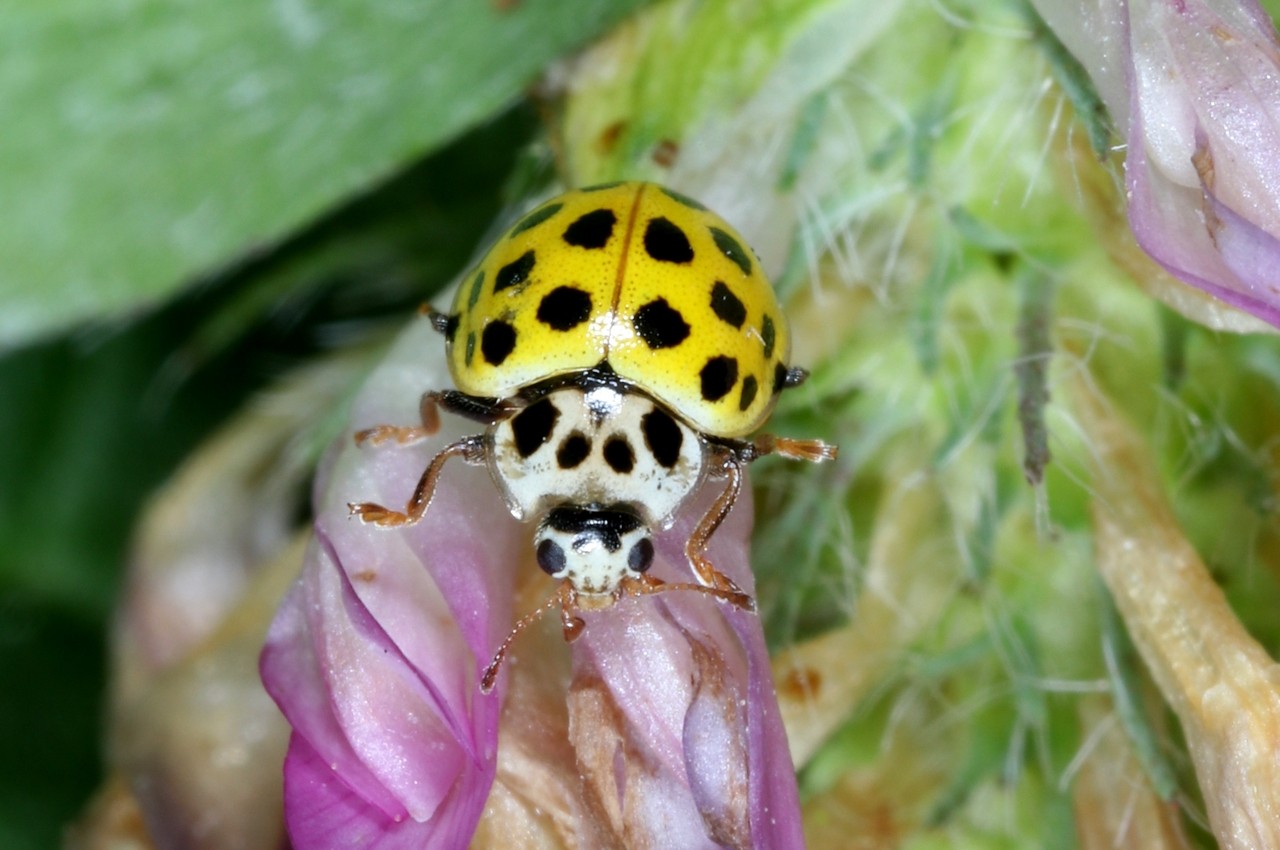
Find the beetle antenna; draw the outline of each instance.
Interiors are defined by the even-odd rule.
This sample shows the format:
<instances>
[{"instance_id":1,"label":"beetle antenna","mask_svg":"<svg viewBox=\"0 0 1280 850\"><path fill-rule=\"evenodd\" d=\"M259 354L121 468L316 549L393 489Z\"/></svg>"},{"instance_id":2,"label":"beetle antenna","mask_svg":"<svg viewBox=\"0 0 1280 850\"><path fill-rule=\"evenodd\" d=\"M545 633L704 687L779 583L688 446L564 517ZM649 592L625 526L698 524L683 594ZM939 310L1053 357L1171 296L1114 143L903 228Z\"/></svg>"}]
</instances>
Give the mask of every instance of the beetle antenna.
<instances>
[{"instance_id":1,"label":"beetle antenna","mask_svg":"<svg viewBox=\"0 0 1280 850\"><path fill-rule=\"evenodd\" d=\"M521 617L514 626L509 634L496 651L491 661L483 673L480 683L480 691L486 695L492 692L500 668L510 647L519 634L535 622L544 614L558 604L565 606L565 597L563 588L537 608Z\"/></svg>"}]
</instances>

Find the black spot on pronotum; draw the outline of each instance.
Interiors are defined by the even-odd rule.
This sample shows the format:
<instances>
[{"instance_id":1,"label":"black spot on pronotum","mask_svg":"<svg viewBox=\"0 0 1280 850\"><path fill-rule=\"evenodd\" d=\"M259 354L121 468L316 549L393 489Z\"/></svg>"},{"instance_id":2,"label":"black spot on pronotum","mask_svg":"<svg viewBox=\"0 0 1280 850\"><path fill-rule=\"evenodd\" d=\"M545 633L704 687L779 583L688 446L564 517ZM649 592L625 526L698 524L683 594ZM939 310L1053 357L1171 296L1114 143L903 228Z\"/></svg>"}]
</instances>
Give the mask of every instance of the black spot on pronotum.
<instances>
[{"instance_id":1,"label":"black spot on pronotum","mask_svg":"<svg viewBox=\"0 0 1280 850\"><path fill-rule=\"evenodd\" d=\"M481 351L486 362L494 366L499 366L510 354L514 348L516 340L516 332L514 327L506 321L496 320L491 322L484 328L481 338Z\"/></svg>"},{"instance_id":2,"label":"black spot on pronotum","mask_svg":"<svg viewBox=\"0 0 1280 850\"><path fill-rule=\"evenodd\" d=\"M764 347L764 356L766 360L771 358L774 352L776 341L776 331L774 323L770 316L764 315L761 332L761 337Z\"/></svg>"},{"instance_id":3,"label":"black spot on pronotum","mask_svg":"<svg viewBox=\"0 0 1280 850\"><path fill-rule=\"evenodd\" d=\"M723 253L742 270L743 274L750 275L752 266L749 255L735 238L725 231L715 227L709 227L712 238Z\"/></svg>"},{"instance_id":4,"label":"black spot on pronotum","mask_svg":"<svg viewBox=\"0 0 1280 850\"><path fill-rule=\"evenodd\" d=\"M628 556L628 568L637 573L642 573L648 570L652 563L654 555L654 547L652 541L646 537L638 541L632 548Z\"/></svg>"},{"instance_id":5,"label":"black spot on pronotum","mask_svg":"<svg viewBox=\"0 0 1280 850\"><path fill-rule=\"evenodd\" d=\"M573 469L582 463L589 455L591 448L591 443L583 434L575 431L563 440L557 451L556 457L558 466L562 469Z\"/></svg>"},{"instance_id":6,"label":"black spot on pronotum","mask_svg":"<svg viewBox=\"0 0 1280 850\"><path fill-rule=\"evenodd\" d=\"M669 305L665 298L659 298L642 306L636 313L633 321L636 331L651 349L671 348L683 342L690 335L690 327L681 314Z\"/></svg>"},{"instance_id":7,"label":"black spot on pronotum","mask_svg":"<svg viewBox=\"0 0 1280 850\"><path fill-rule=\"evenodd\" d=\"M529 250L515 260L502 267L495 276L494 291L496 293L508 288L525 282L535 265L536 259L534 250Z\"/></svg>"},{"instance_id":8,"label":"black spot on pronotum","mask_svg":"<svg viewBox=\"0 0 1280 850\"><path fill-rule=\"evenodd\" d=\"M539 449L550 437L560 413L557 407L549 400L544 398L521 411L512 419L511 426L516 448L521 457L527 458Z\"/></svg>"},{"instance_id":9,"label":"black spot on pronotum","mask_svg":"<svg viewBox=\"0 0 1280 850\"><path fill-rule=\"evenodd\" d=\"M592 303L589 293L575 287L567 286L559 286L544 296L539 305L536 315L539 321L557 331L567 331L587 320L590 315Z\"/></svg>"},{"instance_id":10,"label":"black spot on pronotum","mask_svg":"<svg viewBox=\"0 0 1280 850\"><path fill-rule=\"evenodd\" d=\"M672 417L662 410L656 408L642 417L641 425L647 447L659 464L668 469L672 468L679 459L683 441L682 431Z\"/></svg>"},{"instance_id":11,"label":"black spot on pronotum","mask_svg":"<svg viewBox=\"0 0 1280 850\"><path fill-rule=\"evenodd\" d=\"M716 281L712 289L711 298L711 306L716 315L723 321L734 328L741 328L746 318L746 309L743 303L728 287L723 281Z\"/></svg>"},{"instance_id":12,"label":"black spot on pronotum","mask_svg":"<svg viewBox=\"0 0 1280 850\"><path fill-rule=\"evenodd\" d=\"M736 359L722 355L710 358L700 372L701 384L701 392L704 399L709 402L717 401L725 397L737 382L738 366Z\"/></svg>"},{"instance_id":13,"label":"black spot on pronotum","mask_svg":"<svg viewBox=\"0 0 1280 850\"><path fill-rule=\"evenodd\" d=\"M634 452L629 443L624 437L614 436L607 441L602 452L605 461L614 471L620 474L628 474L633 470L635 459Z\"/></svg>"},{"instance_id":14,"label":"black spot on pronotum","mask_svg":"<svg viewBox=\"0 0 1280 850\"><path fill-rule=\"evenodd\" d=\"M566 566L566 556L564 550L552 540L544 539L539 544L536 551L537 562L542 570L548 574L553 576L564 570Z\"/></svg>"},{"instance_id":15,"label":"black spot on pronotum","mask_svg":"<svg viewBox=\"0 0 1280 850\"><path fill-rule=\"evenodd\" d=\"M614 552L620 550L623 536L641 527L642 523L638 515L628 508L617 510L602 510L590 507L563 506L551 509L543 521L543 527L574 535L575 549L593 539L603 543L607 551Z\"/></svg>"},{"instance_id":16,"label":"black spot on pronotum","mask_svg":"<svg viewBox=\"0 0 1280 850\"><path fill-rule=\"evenodd\" d=\"M741 393L739 401L739 409L744 412L749 408L757 395L758 387L758 380L753 376L747 376L742 383Z\"/></svg>"},{"instance_id":17,"label":"black spot on pronotum","mask_svg":"<svg viewBox=\"0 0 1280 850\"><path fill-rule=\"evenodd\" d=\"M535 210L524 217L509 231L509 236L516 236L535 227L553 216L563 207L563 203L552 203Z\"/></svg>"},{"instance_id":18,"label":"black spot on pronotum","mask_svg":"<svg viewBox=\"0 0 1280 850\"><path fill-rule=\"evenodd\" d=\"M644 240L645 249L649 256L658 261L684 265L692 261L694 254L687 236L678 226L664 217L657 217L649 221L645 231Z\"/></svg>"},{"instance_id":19,"label":"black spot on pronotum","mask_svg":"<svg viewBox=\"0 0 1280 850\"><path fill-rule=\"evenodd\" d=\"M701 211L705 211L707 208L699 202L683 194L664 187L660 187L662 192L672 199L692 209Z\"/></svg>"},{"instance_id":20,"label":"black spot on pronotum","mask_svg":"<svg viewBox=\"0 0 1280 850\"><path fill-rule=\"evenodd\" d=\"M459 324L459 314L449 314L444 323L443 329L444 335L447 341L452 342L456 334Z\"/></svg>"},{"instance_id":21,"label":"black spot on pronotum","mask_svg":"<svg viewBox=\"0 0 1280 850\"><path fill-rule=\"evenodd\" d=\"M598 249L604 247L611 238L617 220L615 213L608 209L599 209L583 215L567 227L563 234L564 241L570 245L587 249Z\"/></svg>"}]
</instances>

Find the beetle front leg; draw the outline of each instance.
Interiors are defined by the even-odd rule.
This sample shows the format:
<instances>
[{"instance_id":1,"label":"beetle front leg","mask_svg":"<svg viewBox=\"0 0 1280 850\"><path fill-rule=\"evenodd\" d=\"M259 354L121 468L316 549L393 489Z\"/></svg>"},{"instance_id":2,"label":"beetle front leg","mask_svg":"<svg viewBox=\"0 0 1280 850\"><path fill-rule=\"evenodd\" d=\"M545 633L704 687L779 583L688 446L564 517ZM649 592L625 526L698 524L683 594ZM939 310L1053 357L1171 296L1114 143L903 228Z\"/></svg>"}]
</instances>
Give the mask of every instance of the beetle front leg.
<instances>
[{"instance_id":1,"label":"beetle front leg","mask_svg":"<svg viewBox=\"0 0 1280 850\"><path fill-rule=\"evenodd\" d=\"M453 457L460 457L469 464L484 464L488 459L488 445L485 435L472 435L447 446L434 456L424 471L403 512L395 511L374 503L348 503L350 515L359 517L362 522L374 524L381 527L395 527L414 524L422 518L431 502L438 479L445 463Z\"/></svg>"}]
</instances>

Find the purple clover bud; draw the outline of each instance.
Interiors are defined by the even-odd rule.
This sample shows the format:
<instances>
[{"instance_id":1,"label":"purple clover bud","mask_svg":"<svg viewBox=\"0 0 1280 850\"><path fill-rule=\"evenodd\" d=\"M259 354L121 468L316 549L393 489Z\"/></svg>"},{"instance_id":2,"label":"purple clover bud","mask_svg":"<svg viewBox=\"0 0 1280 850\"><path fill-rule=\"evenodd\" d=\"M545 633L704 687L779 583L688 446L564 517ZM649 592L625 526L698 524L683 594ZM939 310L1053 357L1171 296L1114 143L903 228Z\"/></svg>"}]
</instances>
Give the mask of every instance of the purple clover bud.
<instances>
[{"instance_id":1,"label":"purple clover bud","mask_svg":"<svg viewBox=\"0 0 1280 850\"><path fill-rule=\"evenodd\" d=\"M698 593L675 592L658 597L625 601L611 610L587 615L587 629L574 646L574 675L570 693L570 731L580 767L592 791L606 801L607 822L616 842L630 846L794 848L803 846L795 777L770 672L769 660L758 617ZM751 520L750 498L745 493L711 543L710 555L720 569L747 592L753 589L747 551ZM705 490L671 530L659 536L653 572L667 581L689 580L683 544L713 495Z\"/></svg>"},{"instance_id":2,"label":"purple clover bud","mask_svg":"<svg viewBox=\"0 0 1280 850\"><path fill-rule=\"evenodd\" d=\"M447 420L440 433L415 446L357 447L347 432L324 461L314 490L315 535L298 582L286 598L269 633L261 664L265 685L293 727L285 768L286 819L294 847L360 846L373 848L464 846L480 815L494 774L500 701L478 695L475 670L505 633L511 617L511 579L520 555L518 536L498 526L506 510L482 470L447 467L436 500L422 522L400 530L379 529L348 518L347 501L367 498L402 504L430 456L466 425ZM420 391L446 380L440 340L424 320L405 333L353 403L353 429L381 423L414 424Z\"/></svg>"},{"instance_id":3,"label":"purple clover bud","mask_svg":"<svg viewBox=\"0 0 1280 850\"><path fill-rule=\"evenodd\" d=\"M485 811L502 746L520 746L520 735L546 735L550 723L573 750L572 758L545 765L556 780L505 778L506 789L572 826L577 838L612 845L802 847L797 790L758 618L700 593L686 591L624 600L611 609L583 613L587 629L568 649L557 639L553 651L570 653L557 711L542 701L503 706L504 694L532 690L520 677L546 676L546 666L525 654L546 651L535 629L518 637L491 695L480 693L479 678L513 623L517 567L534 572L530 529L510 517L486 471L455 460L448 464L424 519L401 529L381 529L348 517L347 501L371 500L402 505L432 454L478 426L445 414L440 433L412 446L356 446L347 433L324 461L315 487L316 533L299 580L286 598L270 631L261 664L264 683L293 727L285 769L286 818L294 847L467 848ZM422 320L405 332L354 402L350 431L378 424L412 425L423 389L449 386L440 337ZM753 587L747 553L751 508L744 496L713 540L708 555L745 590ZM653 573L669 581L692 581L683 543L715 492L704 490L670 530L658 534ZM540 574L534 577L550 597L556 586ZM501 825L487 824L484 834L502 835ZM552 788L576 797L568 804Z\"/></svg>"},{"instance_id":4,"label":"purple clover bud","mask_svg":"<svg viewBox=\"0 0 1280 850\"><path fill-rule=\"evenodd\" d=\"M1130 223L1138 243L1174 276L1275 325L1280 324L1280 49L1272 22L1253 0L1102 0L1091 5L1059 0L1033 0L1037 10L1089 72L1127 144L1126 177Z\"/></svg>"}]
</instances>

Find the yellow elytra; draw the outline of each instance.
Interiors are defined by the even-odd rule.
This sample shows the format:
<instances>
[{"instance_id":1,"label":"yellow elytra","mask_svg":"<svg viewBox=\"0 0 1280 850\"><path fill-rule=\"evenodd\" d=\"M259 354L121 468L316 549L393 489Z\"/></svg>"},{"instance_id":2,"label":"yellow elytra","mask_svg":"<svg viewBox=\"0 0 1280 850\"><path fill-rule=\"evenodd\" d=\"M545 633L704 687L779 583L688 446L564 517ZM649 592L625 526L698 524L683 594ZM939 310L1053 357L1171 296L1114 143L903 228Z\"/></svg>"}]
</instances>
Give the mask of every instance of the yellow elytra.
<instances>
[{"instance_id":1,"label":"yellow elytra","mask_svg":"<svg viewBox=\"0 0 1280 850\"><path fill-rule=\"evenodd\" d=\"M648 394L705 434L729 438L748 436L766 420L788 380L789 330L773 291L744 239L726 222L694 200L651 183L628 182L575 190L545 203L522 218L492 248L460 286L448 322L448 361L457 389L470 396L505 399L532 385L605 366L627 383Z\"/></svg>"}]
</instances>

